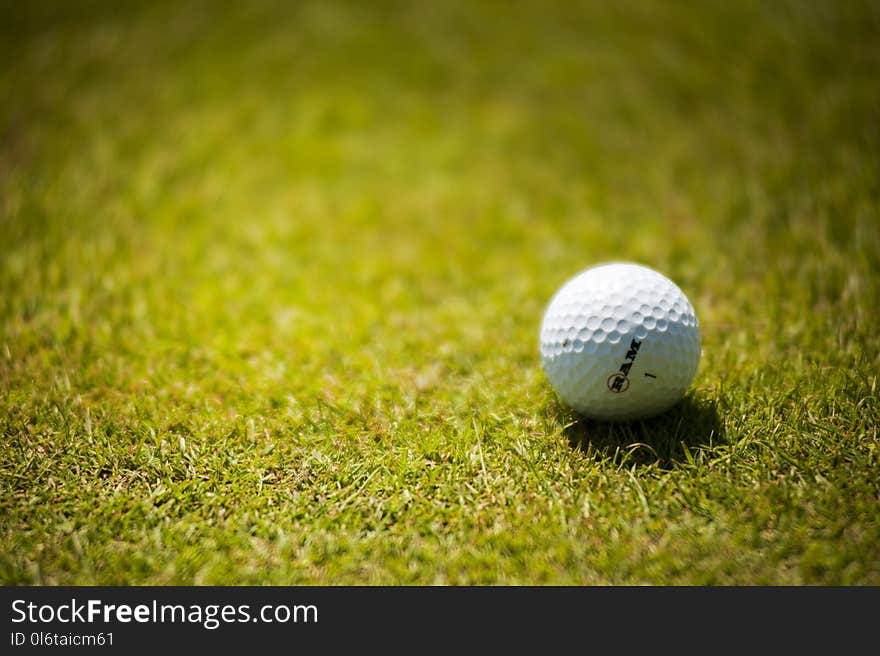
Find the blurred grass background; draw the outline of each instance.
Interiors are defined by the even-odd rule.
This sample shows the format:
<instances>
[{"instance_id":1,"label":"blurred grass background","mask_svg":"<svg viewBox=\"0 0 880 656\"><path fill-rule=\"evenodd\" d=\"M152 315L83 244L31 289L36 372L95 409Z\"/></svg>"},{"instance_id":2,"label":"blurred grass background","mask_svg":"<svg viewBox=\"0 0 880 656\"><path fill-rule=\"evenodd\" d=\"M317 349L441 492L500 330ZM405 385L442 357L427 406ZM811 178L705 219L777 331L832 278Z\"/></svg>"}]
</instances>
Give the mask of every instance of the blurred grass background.
<instances>
[{"instance_id":1,"label":"blurred grass background","mask_svg":"<svg viewBox=\"0 0 880 656\"><path fill-rule=\"evenodd\" d=\"M8 583L614 584L880 583L877 398L880 243L880 6L875 2L351 2L0 2L0 299L0 580ZM540 372L536 334L544 306L558 286L579 270L609 258L640 261L671 276L692 299L703 327L704 358L692 391L682 406L655 421L612 427L583 422L561 407Z\"/></svg>"}]
</instances>

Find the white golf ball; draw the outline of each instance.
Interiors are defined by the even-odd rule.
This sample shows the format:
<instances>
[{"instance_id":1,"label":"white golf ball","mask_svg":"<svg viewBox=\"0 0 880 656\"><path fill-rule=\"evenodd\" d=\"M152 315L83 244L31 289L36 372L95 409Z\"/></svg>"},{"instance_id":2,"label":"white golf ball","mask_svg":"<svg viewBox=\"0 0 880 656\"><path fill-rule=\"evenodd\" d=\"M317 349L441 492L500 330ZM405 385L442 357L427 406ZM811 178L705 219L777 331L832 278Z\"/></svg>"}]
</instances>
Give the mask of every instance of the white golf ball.
<instances>
[{"instance_id":1,"label":"white golf ball","mask_svg":"<svg viewBox=\"0 0 880 656\"><path fill-rule=\"evenodd\" d=\"M585 270L565 283L551 299L545 311L540 331L540 351L545 375L561 399L580 414L593 419L623 421L649 417L667 410L682 398L697 372L701 351L700 329L694 308L678 286L655 270L634 263L610 263Z\"/></svg>"}]
</instances>

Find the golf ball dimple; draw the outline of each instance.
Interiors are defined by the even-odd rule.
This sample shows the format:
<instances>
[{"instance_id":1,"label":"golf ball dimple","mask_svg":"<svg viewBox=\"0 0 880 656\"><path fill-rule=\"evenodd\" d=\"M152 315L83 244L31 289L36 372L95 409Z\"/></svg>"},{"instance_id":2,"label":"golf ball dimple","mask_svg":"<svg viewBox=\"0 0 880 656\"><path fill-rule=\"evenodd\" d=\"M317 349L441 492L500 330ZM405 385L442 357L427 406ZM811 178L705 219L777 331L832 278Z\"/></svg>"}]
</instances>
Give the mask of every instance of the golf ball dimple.
<instances>
[{"instance_id":1,"label":"golf ball dimple","mask_svg":"<svg viewBox=\"0 0 880 656\"><path fill-rule=\"evenodd\" d=\"M561 399L580 414L593 419L623 421L648 417L665 411L681 399L697 372L701 350L701 336L695 311L684 293L670 280L653 269L633 263L610 263L587 269L566 282L551 299L544 313L540 331L540 351L545 375Z\"/></svg>"}]
</instances>

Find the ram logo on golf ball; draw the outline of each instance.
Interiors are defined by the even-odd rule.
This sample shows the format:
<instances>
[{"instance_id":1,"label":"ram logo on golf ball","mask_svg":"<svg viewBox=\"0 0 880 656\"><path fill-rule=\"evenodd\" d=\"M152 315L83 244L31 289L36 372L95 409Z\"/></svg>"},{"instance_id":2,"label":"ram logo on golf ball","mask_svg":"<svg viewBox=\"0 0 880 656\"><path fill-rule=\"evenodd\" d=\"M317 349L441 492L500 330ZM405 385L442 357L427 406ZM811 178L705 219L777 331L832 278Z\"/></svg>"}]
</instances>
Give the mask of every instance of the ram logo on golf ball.
<instances>
[{"instance_id":1,"label":"ram logo on golf ball","mask_svg":"<svg viewBox=\"0 0 880 656\"><path fill-rule=\"evenodd\" d=\"M545 375L563 402L584 416L600 420L621 421L648 417L663 412L680 400L692 382L698 367L701 350L700 330L695 311L688 299L675 283L653 269L633 263L611 263L587 269L566 282L551 299L544 313L540 331L540 351Z\"/></svg>"},{"instance_id":2,"label":"ram logo on golf ball","mask_svg":"<svg viewBox=\"0 0 880 656\"><path fill-rule=\"evenodd\" d=\"M609 391L616 393L621 393L627 391L629 388L630 382L626 375L619 372L616 372L608 378L607 384Z\"/></svg>"},{"instance_id":3,"label":"ram logo on golf ball","mask_svg":"<svg viewBox=\"0 0 880 656\"><path fill-rule=\"evenodd\" d=\"M619 393L627 391L630 385L628 374L632 367L641 344L639 340L633 339L627 352L624 363L620 367L620 369L609 377L607 382L609 390L615 393Z\"/></svg>"}]
</instances>

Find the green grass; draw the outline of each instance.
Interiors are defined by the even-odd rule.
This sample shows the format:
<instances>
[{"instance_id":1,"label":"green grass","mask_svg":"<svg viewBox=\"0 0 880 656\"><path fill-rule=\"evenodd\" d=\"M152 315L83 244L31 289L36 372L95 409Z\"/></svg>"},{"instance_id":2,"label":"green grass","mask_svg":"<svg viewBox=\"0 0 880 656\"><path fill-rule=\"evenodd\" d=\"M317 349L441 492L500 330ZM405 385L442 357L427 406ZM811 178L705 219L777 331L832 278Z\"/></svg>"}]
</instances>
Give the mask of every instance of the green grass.
<instances>
[{"instance_id":1,"label":"green grass","mask_svg":"<svg viewBox=\"0 0 880 656\"><path fill-rule=\"evenodd\" d=\"M679 2L275 3L261 1L221 7L216 3L1 3L0 25L0 582L21 584L880 584L880 452L878 398L880 262L880 9L876 2ZM585 422L561 406L541 372L536 335L545 303L567 277L610 258L640 261L669 275L687 292L704 332L702 366L684 402L658 419L618 427Z\"/></svg>"}]
</instances>

